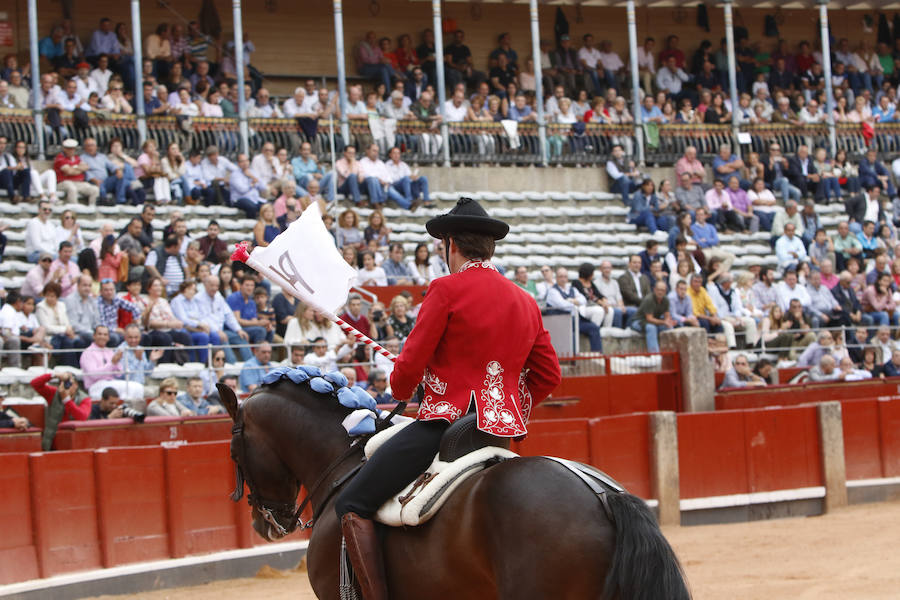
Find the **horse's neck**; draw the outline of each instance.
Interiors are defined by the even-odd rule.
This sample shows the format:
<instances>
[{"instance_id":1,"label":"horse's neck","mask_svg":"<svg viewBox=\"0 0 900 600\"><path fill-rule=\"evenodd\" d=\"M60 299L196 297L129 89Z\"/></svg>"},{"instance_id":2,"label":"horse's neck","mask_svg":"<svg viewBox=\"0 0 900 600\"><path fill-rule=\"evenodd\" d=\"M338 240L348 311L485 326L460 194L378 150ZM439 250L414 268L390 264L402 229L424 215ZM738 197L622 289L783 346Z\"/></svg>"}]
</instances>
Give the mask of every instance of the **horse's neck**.
<instances>
[{"instance_id":1,"label":"horse's neck","mask_svg":"<svg viewBox=\"0 0 900 600\"><path fill-rule=\"evenodd\" d=\"M350 441L342 427L338 424L338 432L332 424L308 428L312 431L299 432L283 426L283 439L287 440L284 447L289 449L283 459L291 471L306 489L306 493L315 493L310 502L314 511L318 512L332 489L332 482L338 479L356 465L363 455L361 450L347 456ZM317 482L321 483L313 490Z\"/></svg>"}]
</instances>

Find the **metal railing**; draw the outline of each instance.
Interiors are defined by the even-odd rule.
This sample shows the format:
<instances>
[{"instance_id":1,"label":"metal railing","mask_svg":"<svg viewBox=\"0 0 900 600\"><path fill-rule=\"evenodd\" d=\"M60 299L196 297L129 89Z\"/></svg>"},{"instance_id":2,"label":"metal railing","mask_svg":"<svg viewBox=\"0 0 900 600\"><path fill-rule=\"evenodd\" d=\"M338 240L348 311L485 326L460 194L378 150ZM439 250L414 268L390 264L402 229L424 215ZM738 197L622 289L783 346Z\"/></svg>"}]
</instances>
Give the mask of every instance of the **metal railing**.
<instances>
[{"instance_id":1,"label":"metal railing","mask_svg":"<svg viewBox=\"0 0 900 600\"><path fill-rule=\"evenodd\" d=\"M667 372L676 372L679 367L677 352L664 351L659 353L641 352L609 354L591 353L586 353L582 355L560 355L559 360L564 376L594 376L640 374Z\"/></svg>"},{"instance_id":2,"label":"metal railing","mask_svg":"<svg viewBox=\"0 0 900 600\"><path fill-rule=\"evenodd\" d=\"M448 143L452 162L456 163L509 165L540 164L541 152L537 123L519 123L514 136L510 136L501 123L468 121L448 123L446 140L438 129L430 129L421 121L396 121L392 132L374 134L367 119L350 119L350 144L360 146L375 141L385 150L392 145L400 146L406 161L421 164L442 164L443 145ZM584 133L575 131L571 125L551 123L546 125L549 164L592 165L605 163L613 145L621 143L631 155L634 141L634 125L584 124ZM169 116L147 117L148 136L157 142L162 152L170 142L177 142L185 149L218 146L224 155L234 157L241 148L238 119L196 117L191 119ZM677 160L689 145L696 146L700 158L711 159L723 143L736 146L731 125L662 124L657 127L657 143L647 143L646 163L670 164ZM319 121L315 131L304 131L295 119L249 119L251 152L257 152L266 141L295 154L303 142L310 142L321 161L331 160L330 125L339 132L339 123L324 119ZM54 129L44 124L46 147L54 153L65 135L81 141L93 136L104 149L112 138L120 138L129 151L138 152L138 134L136 116L92 112L87 127L75 127L71 113L61 114L61 127ZM797 127L783 124L743 125L739 131L750 134L750 143L745 150L763 153L773 141L781 144L783 154L793 154L801 144L828 147L828 127L823 123ZM869 146L890 157L900 154L900 123L875 124L873 138L867 141L861 124L841 123L836 125L837 147L852 156L860 156ZM37 138L31 110L0 110L0 133L12 140L25 140L29 147L35 148ZM345 141L336 133L336 153L342 153Z\"/></svg>"},{"instance_id":3,"label":"metal railing","mask_svg":"<svg viewBox=\"0 0 900 600\"><path fill-rule=\"evenodd\" d=\"M773 345L778 335L769 342L764 341L763 332L759 321L759 340L754 346L739 348L729 348L730 352L742 353L757 359L763 355L786 355L790 352L794 352L799 355L810 344L817 341L820 334L827 331L832 332L834 338L840 337L842 343L839 350L851 347L874 347L874 332L879 325L870 325L854 324L850 326L829 326L801 329L786 329L770 330L767 334L787 334L793 336L797 335L810 334L815 336L802 344L786 346L782 345ZM891 332L890 343L900 350L900 326L889 326ZM869 336L865 344L858 343L854 336L854 332L859 328L868 330ZM735 335L738 340L747 334L743 329L735 329Z\"/></svg>"}]
</instances>

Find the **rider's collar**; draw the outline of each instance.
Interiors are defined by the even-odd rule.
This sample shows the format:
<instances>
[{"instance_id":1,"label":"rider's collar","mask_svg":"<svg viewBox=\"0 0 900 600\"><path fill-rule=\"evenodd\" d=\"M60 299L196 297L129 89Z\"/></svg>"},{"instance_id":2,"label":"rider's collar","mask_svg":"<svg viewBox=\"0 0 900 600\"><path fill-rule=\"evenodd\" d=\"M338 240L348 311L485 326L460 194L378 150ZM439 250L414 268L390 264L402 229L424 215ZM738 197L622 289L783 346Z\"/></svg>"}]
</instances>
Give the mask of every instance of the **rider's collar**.
<instances>
[{"instance_id":1,"label":"rider's collar","mask_svg":"<svg viewBox=\"0 0 900 600\"><path fill-rule=\"evenodd\" d=\"M478 268L491 269L497 271L499 270L489 261L484 261L476 259L472 259L463 264L456 273L461 273L468 269L473 268Z\"/></svg>"}]
</instances>

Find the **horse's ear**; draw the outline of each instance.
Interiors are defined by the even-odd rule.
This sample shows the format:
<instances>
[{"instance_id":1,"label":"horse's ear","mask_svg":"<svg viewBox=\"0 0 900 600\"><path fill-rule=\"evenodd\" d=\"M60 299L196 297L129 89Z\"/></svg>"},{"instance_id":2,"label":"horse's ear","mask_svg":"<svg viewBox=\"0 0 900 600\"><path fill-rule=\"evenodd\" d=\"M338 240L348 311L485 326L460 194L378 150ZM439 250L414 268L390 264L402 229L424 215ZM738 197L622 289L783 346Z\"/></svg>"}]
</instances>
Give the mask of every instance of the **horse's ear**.
<instances>
[{"instance_id":1,"label":"horse's ear","mask_svg":"<svg viewBox=\"0 0 900 600\"><path fill-rule=\"evenodd\" d=\"M238 404L238 400L234 391L228 386L222 383L217 383L216 387L219 393L219 398L221 402L234 422L236 421L239 407Z\"/></svg>"}]
</instances>

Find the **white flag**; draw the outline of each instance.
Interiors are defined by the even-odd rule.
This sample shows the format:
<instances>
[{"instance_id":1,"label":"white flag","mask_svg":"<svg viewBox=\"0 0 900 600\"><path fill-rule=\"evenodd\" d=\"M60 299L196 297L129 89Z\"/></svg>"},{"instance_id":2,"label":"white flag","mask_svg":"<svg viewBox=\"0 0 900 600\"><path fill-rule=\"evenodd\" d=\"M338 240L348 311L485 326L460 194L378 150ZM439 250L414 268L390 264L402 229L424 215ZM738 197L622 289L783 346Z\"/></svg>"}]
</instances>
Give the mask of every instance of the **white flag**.
<instances>
[{"instance_id":1,"label":"white flag","mask_svg":"<svg viewBox=\"0 0 900 600\"><path fill-rule=\"evenodd\" d=\"M285 288L292 288L301 299L315 307L332 313L345 303L350 289L358 274L342 257L335 246L334 239L325 227L318 208L314 204L307 209L266 247L256 247L249 256L265 267L282 281L273 281Z\"/></svg>"}]
</instances>

